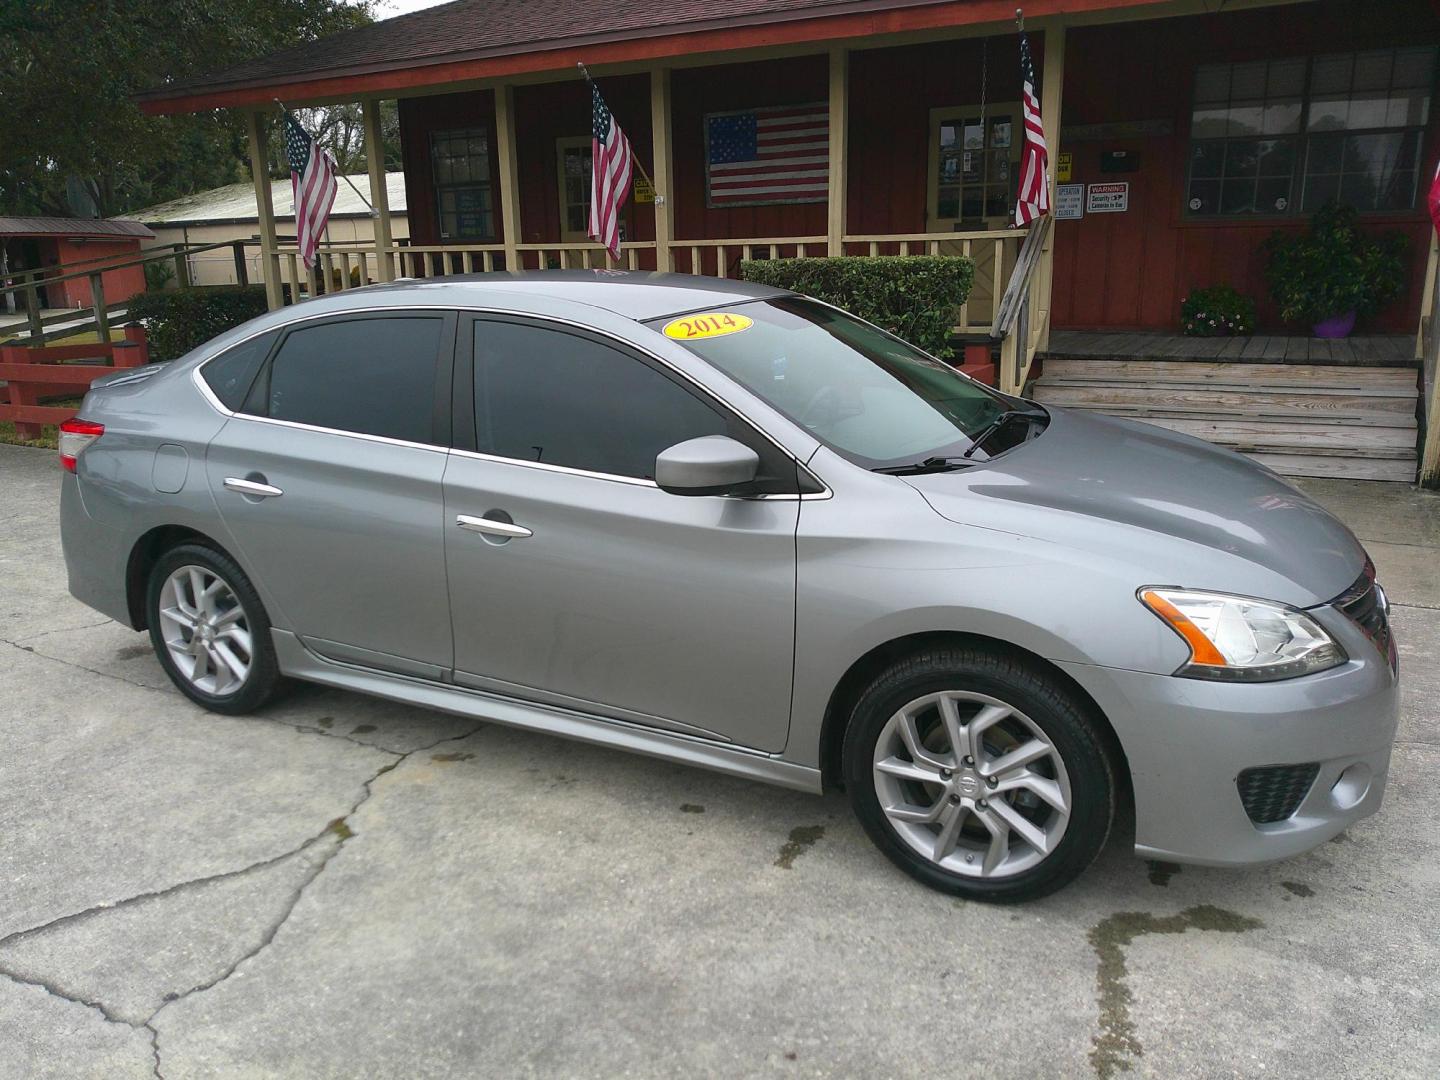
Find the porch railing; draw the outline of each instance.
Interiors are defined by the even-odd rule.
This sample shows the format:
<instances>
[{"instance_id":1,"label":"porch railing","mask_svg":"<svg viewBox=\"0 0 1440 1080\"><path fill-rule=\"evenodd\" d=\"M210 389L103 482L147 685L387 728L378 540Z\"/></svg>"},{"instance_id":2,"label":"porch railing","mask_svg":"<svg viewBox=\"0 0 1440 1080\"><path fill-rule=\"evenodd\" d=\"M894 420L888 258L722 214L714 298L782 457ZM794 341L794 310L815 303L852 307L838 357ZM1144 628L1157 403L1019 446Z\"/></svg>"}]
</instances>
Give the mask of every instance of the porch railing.
<instances>
[{"instance_id":1,"label":"porch railing","mask_svg":"<svg viewBox=\"0 0 1440 1080\"><path fill-rule=\"evenodd\" d=\"M146 249L133 256L110 256L45 267L8 271L0 281L0 315L12 308L26 315L25 330L31 345L38 346L48 339L90 331L98 333L103 341L108 338L111 317L122 315L127 305L124 301L107 302L103 275L134 267L147 267L153 264L172 264L177 285L184 288L190 284L189 259L199 254L227 248L233 251L238 282L246 283L245 243L241 241L223 241L209 244L168 244ZM83 279L88 282L91 299L88 309L58 309L46 316L41 305L40 290Z\"/></svg>"},{"instance_id":2,"label":"porch railing","mask_svg":"<svg viewBox=\"0 0 1440 1080\"><path fill-rule=\"evenodd\" d=\"M1048 324L1048 301L1043 295L1039 256L1050 226L1047 218L1034 228L984 231L846 235L841 244L842 256L962 255L973 260L976 270L971 292L957 314L956 333L995 339L1002 347L1001 386L1014 392L1022 388ZM273 256L276 275L288 288L289 302L383 279L378 259L389 257L392 277L427 278L500 269L505 266L505 246L494 244L398 245L383 257L370 245L322 245L316 267L306 274L294 245L282 246ZM677 272L739 278L741 261L753 259L804 258L826 255L829 243L824 235L675 240L669 246L670 263ZM516 244L515 260L521 268L652 269L657 265L657 245L653 240L622 243L620 260L613 259L598 243L555 242ZM1007 311L1007 297L1014 301Z\"/></svg>"}]
</instances>

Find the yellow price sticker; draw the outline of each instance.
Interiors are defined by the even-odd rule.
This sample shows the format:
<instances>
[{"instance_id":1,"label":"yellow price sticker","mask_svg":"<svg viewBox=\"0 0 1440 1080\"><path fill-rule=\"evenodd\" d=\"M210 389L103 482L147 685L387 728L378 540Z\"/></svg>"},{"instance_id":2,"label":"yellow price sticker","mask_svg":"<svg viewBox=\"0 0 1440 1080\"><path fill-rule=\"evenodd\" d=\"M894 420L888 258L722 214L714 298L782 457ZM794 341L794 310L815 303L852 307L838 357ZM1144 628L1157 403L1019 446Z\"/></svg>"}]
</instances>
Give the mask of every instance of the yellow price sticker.
<instances>
[{"instance_id":1,"label":"yellow price sticker","mask_svg":"<svg viewBox=\"0 0 1440 1080\"><path fill-rule=\"evenodd\" d=\"M717 337L744 331L753 326L753 320L745 315L722 312L701 313L673 320L663 327L663 333L670 338L683 341Z\"/></svg>"}]
</instances>

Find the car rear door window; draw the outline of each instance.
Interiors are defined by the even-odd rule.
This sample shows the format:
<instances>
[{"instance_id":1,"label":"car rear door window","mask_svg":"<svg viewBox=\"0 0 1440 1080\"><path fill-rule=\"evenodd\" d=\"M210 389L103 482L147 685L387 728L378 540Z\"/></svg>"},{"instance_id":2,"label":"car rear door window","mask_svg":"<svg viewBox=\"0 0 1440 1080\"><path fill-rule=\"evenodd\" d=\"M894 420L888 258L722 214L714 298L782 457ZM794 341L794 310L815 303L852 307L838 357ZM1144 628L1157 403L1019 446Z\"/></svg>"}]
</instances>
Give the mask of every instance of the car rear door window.
<instances>
[{"instance_id":1,"label":"car rear door window","mask_svg":"<svg viewBox=\"0 0 1440 1080\"><path fill-rule=\"evenodd\" d=\"M587 337L526 324L478 320L474 325L476 430L478 450L486 454L627 477L653 479L657 454L676 443L702 436L734 433L727 418L710 405L640 359Z\"/></svg>"},{"instance_id":2,"label":"car rear door window","mask_svg":"<svg viewBox=\"0 0 1440 1080\"><path fill-rule=\"evenodd\" d=\"M249 396L255 411L270 418L418 443L435 443L437 359L444 326L443 317L408 316L343 320L296 328L286 336L270 365L268 375Z\"/></svg>"},{"instance_id":3,"label":"car rear door window","mask_svg":"<svg viewBox=\"0 0 1440 1080\"><path fill-rule=\"evenodd\" d=\"M254 380L255 376L277 337L277 332L269 332L253 337L206 362L201 368L201 375L218 400L230 411L239 410Z\"/></svg>"}]
</instances>

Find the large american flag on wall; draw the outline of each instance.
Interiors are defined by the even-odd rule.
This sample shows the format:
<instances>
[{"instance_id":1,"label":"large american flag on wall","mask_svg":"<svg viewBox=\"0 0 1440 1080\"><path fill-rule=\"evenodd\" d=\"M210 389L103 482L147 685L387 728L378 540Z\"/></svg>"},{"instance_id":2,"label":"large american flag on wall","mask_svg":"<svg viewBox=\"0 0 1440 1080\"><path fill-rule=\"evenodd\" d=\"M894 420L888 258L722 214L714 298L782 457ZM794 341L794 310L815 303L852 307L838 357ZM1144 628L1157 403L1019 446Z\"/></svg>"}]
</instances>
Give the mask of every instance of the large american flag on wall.
<instances>
[{"instance_id":1,"label":"large american flag on wall","mask_svg":"<svg viewBox=\"0 0 1440 1080\"><path fill-rule=\"evenodd\" d=\"M711 207L826 202L828 179L828 105L822 102L705 115L707 204Z\"/></svg>"}]
</instances>

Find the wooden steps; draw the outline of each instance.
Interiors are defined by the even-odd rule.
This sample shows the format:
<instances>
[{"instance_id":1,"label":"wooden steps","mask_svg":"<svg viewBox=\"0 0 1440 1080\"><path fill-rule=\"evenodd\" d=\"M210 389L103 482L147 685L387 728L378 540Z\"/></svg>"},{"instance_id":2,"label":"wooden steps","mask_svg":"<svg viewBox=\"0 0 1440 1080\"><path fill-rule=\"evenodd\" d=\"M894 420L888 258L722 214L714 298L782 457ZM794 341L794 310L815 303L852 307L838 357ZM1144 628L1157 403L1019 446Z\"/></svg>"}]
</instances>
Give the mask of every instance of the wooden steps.
<instances>
[{"instance_id":1,"label":"wooden steps","mask_svg":"<svg viewBox=\"0 0 1440 1080\"><path fill-rule=\"evenodd\" d=\"M1031 393L1037 402L1128 417L1198 437L1241 452L1284 475L1413 481L1416 467L1417 371L1413 368L1182 361L1069 359L1048 357Z\"/></svg>"}]
</instances>

